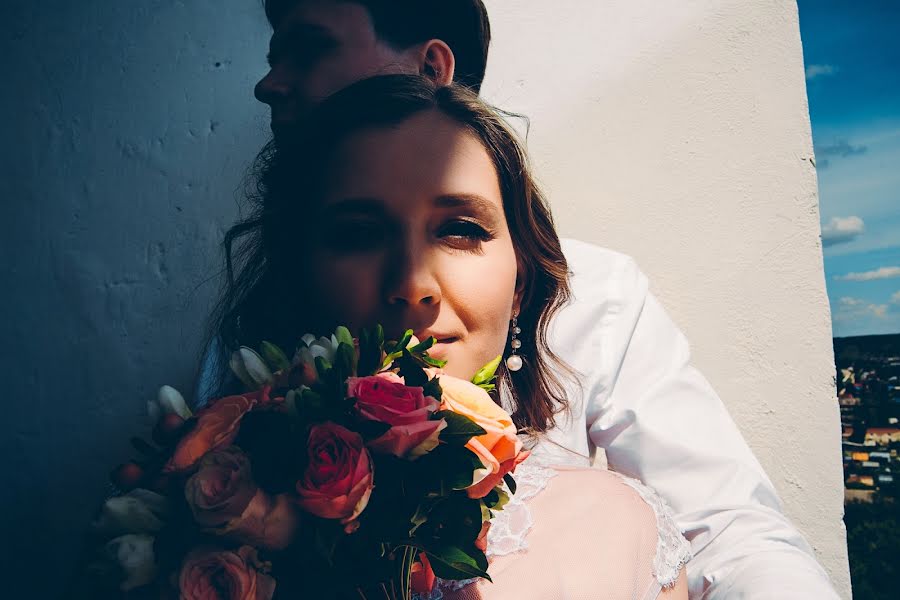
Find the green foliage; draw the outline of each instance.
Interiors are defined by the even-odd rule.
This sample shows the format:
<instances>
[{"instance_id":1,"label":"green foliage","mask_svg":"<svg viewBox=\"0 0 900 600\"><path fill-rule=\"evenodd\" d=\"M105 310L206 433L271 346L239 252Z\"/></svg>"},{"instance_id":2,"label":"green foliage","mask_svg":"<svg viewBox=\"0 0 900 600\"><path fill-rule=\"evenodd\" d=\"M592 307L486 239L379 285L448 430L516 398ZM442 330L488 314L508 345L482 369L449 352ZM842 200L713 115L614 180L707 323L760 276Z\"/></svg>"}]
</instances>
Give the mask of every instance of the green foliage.
<instances>
[{"instance_id":1,"label":"green foliage","mask_svg":"<svg viewBox=\"0 0 900 600\"><path fill-rule=\"evenodd\" d=\"M873 503L851 502L846 504L844 519L847 531L847 538L853 594L854 598L865 600L889 600L897 597L896 587L900 572L900 505L894 501L877 500Z\"/></svg>"},{"instance_id":2,"label":"green foliage","mask_svg":"<svg viewBox=\"0 0 900 600\"><path fill-rule=\"evenodd\" d=\"M448 444L459 446L464 446L469 442L472 437L477 437L486 434L486 431L466 416L450 411L437 411L434 416L435 419L443 419L447 422L447 426L440 434L440 440Z\"/></svg>"},{"instance_id":3,"label":"green foliage","mask_svg":"<svg viewBox=\"0 0 900 600\"><path fill-rule=\"evenodd\" d=\"M290 367L290 362L284 352L277 346L269 342L263 341L261 347L261 354L265 361L272 371L287 371Z\"/></svg>"}]
</instances>

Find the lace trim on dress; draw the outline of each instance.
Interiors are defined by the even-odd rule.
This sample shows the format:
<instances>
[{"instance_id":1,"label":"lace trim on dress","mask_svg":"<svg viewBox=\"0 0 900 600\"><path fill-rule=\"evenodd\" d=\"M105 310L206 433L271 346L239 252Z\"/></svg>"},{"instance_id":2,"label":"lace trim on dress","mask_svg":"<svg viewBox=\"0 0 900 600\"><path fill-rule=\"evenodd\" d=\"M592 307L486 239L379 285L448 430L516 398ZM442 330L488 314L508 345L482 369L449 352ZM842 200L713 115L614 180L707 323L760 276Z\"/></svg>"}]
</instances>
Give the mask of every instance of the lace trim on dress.
<instances>
[{"instance_id":1,"label":"lace trim on dress","mask_svg":"<svg viewBox=\"0 0 900 600\"><path fill-rule=\"evenodd\" d=\"M674 586L681 570L692 558L691 544L686 540L677 526L671 509L662 497L638 480L613 472L622 479L624 483L636 491L651 508L656 516L658 533L656 554L654 560L654 574L660 586L666 588Z\"/></svg>"},{"instance_id":2,"label":"lace trim on dress","mask_svg":"<svg viewBox=\"0 0 900 600\"><path fill-rule=\"evenodd\" d=\"M507 555L526 550L528 546L526 538L535 524L526 502L542 491L553 477L557 475L557 471L543 465L532 456L517 467L514 477L518 489L505 507L496 513L488 533L486 554L488 558ZM458 581L446 581L438 578L432 593L428 595L413 595L419 600L442 600L444 591L455 591L479 580L473 579Z\"/></svg>"},{"instance_id":3,"label":"lace trim on dress","mask_svg":"<svg viewBox=\"0 0 900 600\"><path fill-rule=\"evenodd\" d=\"M526 550L528 546L526 538L535 523L526 502L541 492L558 472L553 468L544 465L539 457L533 455L517 468L515 475L517 492L503 509L496 514L488 534L488 558L507 555ZM692 557L691 547L676 525L671 508L657 493L637 480L609 470L637 493L653 511L656 517L658 536L653 568L656 581L662 589L674 586L681 570ZM437 579L434 589L430 595L413 595L418 600L442 600L444 591L459 590L479 580L448 581Z\"/></svg>"}]
</instances>

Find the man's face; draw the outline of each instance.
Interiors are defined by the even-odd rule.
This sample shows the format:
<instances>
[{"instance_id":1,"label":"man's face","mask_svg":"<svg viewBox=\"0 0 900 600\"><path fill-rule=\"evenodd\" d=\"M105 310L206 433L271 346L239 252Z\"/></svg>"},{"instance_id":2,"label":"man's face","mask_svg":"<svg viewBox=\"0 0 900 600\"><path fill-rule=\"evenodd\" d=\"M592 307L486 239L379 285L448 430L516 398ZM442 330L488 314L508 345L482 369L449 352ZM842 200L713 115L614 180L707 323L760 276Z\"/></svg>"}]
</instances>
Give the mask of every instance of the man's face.
<instances>
[{"instance_id":1,"label":"man's face","mask_svg":"<svg viewBox=\"0 0 900 600\"><path fill-rule=\"evenodd\" d=\"M380 74L417 72L414 50L396 50L377 36L368 9L351 1L335 0L302 0L276 26L270 42L269 60L270 70L255 86L256 99L271 106L273 134L277 135L302 119L316 105L332 94L359 80Z\"/></svg>"}]
</instances>

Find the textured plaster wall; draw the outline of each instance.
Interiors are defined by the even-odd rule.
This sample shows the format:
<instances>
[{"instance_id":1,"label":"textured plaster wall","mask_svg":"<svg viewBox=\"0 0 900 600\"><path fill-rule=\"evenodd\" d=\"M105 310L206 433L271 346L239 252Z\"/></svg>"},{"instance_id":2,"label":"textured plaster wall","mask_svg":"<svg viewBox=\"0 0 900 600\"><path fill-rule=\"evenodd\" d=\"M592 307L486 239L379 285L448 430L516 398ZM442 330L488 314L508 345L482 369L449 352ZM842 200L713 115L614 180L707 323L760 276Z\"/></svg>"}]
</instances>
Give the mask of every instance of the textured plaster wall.
<instances>
[{"instance_id":1,"label":"textured plaster wall","mask_svg":"<svg viewBox=\"0 0 900 600\"><path fill-rule=\"evenodd\" d=\"M787 512L807 537L841 594L850 597L844 526L839 412L835 396L829 305L826 296L819 231L818 197L796 4L793 0L683 0L675 3L656 0L556 0L489 0L495 40L484 93L496 104L531 117L529 148L564 234L632 254L650 278L652 286L692 344L695 363L714 385L782 496Z\"/></svg>"},{"instance_id":2,"label":"textured plaster wall","mask_svg":"<svg viewBox=\"0 0 900 600\"><path fill-rule=\"evenodd\" d=\"M266 112L252 99L251 86L263 72L268 30L256 0L6 1L0 5L0 55L2 59L0 173L0 334L5 412L0 424L2 527L0 554L8 597L56 597L80 531L105 491L107 467L128 455L127 438L144 418L146 401L163 382L189 389L201 324L214 291L220 238L234 216L243 171L266 138ZM791 2L588 0L491 0L496 40L486 93L492 101L532 116L531 147L564 232L634 254L694 346L696 362L715 384L841 591L849 590L841 524L838 415L833 398L828 311L821 268L816 191L795 5Z\"/></svg>"}]
</instances>

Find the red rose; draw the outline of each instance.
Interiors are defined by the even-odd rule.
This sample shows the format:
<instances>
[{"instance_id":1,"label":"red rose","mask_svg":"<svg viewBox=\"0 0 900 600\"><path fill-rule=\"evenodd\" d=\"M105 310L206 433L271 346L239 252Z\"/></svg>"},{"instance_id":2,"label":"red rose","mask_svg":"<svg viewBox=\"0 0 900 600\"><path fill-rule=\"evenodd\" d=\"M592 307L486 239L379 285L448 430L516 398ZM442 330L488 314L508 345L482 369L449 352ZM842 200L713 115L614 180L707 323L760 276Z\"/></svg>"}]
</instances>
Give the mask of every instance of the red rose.
<instances>
[{"instance_id":1,"label":"red rose","mask_svg":"<svg viewBox=\"0 0 900 600\"><path fill-rule=\"evenodd\" d=\"M391 425L391 429L381 436L369 442L368 447L377 452L392 454L401 458L415 459L437 447L439 434L446 426L445 420L431 420L432 414L437 411L440 405L436 399L424 396L422 387L405 386L400 378L391 372L374 376L348 379L347 396L357 399L356 408L362 418Z\"/></svg>"},{"instance_id":2,"label":"red rose","mask_svg":"<svg viewBox=\"0 0 900 600\"><path fill-rule=\"evenodd\" d=\"M346 524L356 519L366 506L373 488L373 467L370 456L364 446L361 436L333 423L326 423L312 427L308 441L308 465L302 477L296 484L300 507L313 515L328 519L339 519Z\"/></svg>"},{"instance_id":3,"label":"red rose","mask_svg":"<svg viewBox=\"0 0 900 600\"><path fill-rule=\"evenodd\" d=\"M265 566L257 560L255 551L247 545L234 552L212 549L195 550L186 557L179 575L180 600L270 600L274 594L276 584L274 579L259 570Z\"/></svg>"},{"instance_id":4,"label":"red rose","mask_svg":"<svg viewBox=\"0 0 900 600\"><path fill-rule=\"evenodd\" d=\"M196 414L197 421L191 430L183 436L165 467L164 472L186 471L191 468L208 452L231 445L237 435L242 418L258 404L268 402L268 389L250 394L226 397L216 401Z\"/></svg>"}]
</instances>

